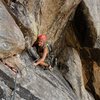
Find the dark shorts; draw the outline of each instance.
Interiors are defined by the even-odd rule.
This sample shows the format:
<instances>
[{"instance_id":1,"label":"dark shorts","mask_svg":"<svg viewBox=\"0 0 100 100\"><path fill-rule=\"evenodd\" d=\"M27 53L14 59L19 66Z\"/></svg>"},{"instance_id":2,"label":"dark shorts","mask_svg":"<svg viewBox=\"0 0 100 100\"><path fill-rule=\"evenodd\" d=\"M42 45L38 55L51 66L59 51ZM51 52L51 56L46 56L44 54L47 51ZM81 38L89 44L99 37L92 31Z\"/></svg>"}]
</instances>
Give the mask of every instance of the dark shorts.
<instances>
[{"instance_id":1,"label":"dark shorts","mask_svg":"<svg viewBox=\"0 0 100 100\"><path fill-rule=\"evenodd\" d=\"M33 60L36 60L40 58L40 57L37 52L35 47L30 47L32 48L28 49L28 52L30 56L31 56Z\"/></svg>"}]
</instances>

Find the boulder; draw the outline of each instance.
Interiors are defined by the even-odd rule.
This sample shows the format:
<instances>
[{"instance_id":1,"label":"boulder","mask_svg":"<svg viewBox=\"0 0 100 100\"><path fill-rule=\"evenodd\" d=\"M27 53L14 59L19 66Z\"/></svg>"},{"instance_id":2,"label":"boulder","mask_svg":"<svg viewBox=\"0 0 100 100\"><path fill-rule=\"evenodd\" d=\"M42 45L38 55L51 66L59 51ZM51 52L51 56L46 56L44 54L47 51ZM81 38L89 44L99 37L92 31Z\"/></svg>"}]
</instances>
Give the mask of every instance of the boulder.
<instances>
[{"instance_id":1,"label":"boulder","mask_svg":"<svg viewBox=\"0 0 100 100\"><path fill-rule=\"evenodd\" d=\"M16 24L12 17L6 9L6 8L2 2L1 0L0 3L0 58L6 58L15 54L19 53L23 50L25 46L25 42L24 37L21 31L17 25Z\"/></svg>"}]
</instances>

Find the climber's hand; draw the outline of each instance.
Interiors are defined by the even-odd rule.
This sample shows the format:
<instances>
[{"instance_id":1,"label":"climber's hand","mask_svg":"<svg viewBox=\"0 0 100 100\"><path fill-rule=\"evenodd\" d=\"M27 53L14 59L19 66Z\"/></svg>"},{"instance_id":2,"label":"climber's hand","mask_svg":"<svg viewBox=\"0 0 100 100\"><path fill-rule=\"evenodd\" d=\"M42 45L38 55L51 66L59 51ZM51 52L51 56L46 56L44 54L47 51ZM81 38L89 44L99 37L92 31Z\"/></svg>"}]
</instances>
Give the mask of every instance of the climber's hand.
<instances>
[{"instance_id":1,"label":"climber's hand","mask_svg":"<svg viewBox=\"0 0 100 100\"><path fill-rule=\"evenodd\" d=\"M36 66L38 66L36 65L38 64L33 62L33 65Z\"/></svg>"}]
</instances>

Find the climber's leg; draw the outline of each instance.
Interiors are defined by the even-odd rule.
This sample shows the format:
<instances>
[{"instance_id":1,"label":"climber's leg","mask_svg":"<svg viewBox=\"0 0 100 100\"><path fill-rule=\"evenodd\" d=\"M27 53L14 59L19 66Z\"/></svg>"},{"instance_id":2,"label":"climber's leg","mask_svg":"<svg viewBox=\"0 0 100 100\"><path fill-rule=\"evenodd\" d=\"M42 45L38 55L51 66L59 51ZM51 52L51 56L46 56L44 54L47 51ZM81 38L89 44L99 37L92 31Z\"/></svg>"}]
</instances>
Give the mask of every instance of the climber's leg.
<instances>
[{"instance_id":1,"label":"climber's leg","mask_svg":"<svg viewBox=\"0 0 100 100\"><path fill-rule=\"evenodd\" d=\"M13 72L18 73L18 72L17 68L10 63L4 60L0 60L3 64L10 68Z\"/></svg>"},{"instance_id":2,"label":"climber's leg","mask_svg":"<svg viewBox=\"0 0 100 100\"><path fill-rule=\"evenodd\" d=\"M47 67L49 66L47 63L43 62L42 61L39 65Z\"/></svg>"}]
</instances>

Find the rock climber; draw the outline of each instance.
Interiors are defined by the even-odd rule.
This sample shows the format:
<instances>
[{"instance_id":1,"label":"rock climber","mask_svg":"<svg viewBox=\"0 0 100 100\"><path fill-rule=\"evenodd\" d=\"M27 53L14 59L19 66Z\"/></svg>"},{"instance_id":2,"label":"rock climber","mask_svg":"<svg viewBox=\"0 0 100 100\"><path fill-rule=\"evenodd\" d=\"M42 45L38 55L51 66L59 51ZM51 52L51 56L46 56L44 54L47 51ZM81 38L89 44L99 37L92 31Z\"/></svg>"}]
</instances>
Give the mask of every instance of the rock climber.
<instances>
[{"instance_id":1,"label":"rock climber","mask_svg":"<svg viewBox=\"0 0 100 100\"><path fill-rule=\"evenodd\" d=\"M47 38L46 34L40 34L37 38L36 42L34 43L32 47L28 50L32 57L35 61L33 61L33 65L37 66L38 65L39 65L48 69L52 69L51 65L46 62L46 58L48 57L49 51L47 42Z\"/></svg>"}]
</instances>

